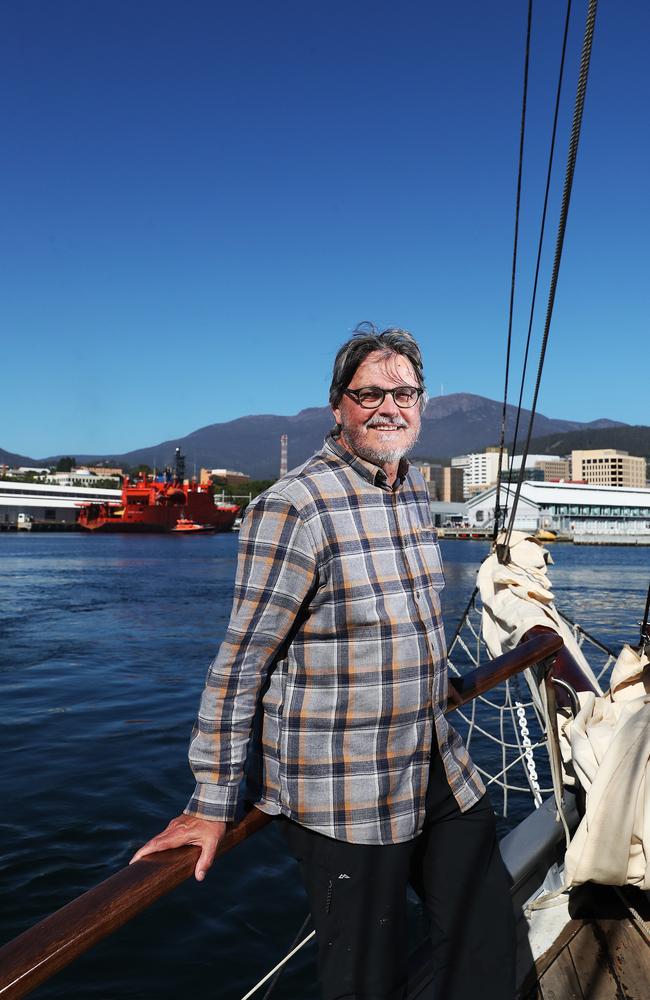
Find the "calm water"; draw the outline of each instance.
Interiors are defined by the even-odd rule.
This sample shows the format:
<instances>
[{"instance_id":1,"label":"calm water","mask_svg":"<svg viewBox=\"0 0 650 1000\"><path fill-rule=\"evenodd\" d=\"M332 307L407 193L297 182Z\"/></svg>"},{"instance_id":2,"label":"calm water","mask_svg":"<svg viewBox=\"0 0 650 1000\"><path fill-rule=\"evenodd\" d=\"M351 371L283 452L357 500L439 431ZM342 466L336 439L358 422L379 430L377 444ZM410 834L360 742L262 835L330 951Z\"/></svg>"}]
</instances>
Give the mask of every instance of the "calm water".
<instances>
[{"instance_id":1,"label":"calm water","mask_svg":"<svg viewBox=\"0 0 650 1000\"><path fill-rule=\"evenodd\" d=\"M182 809L193 785L184 757L205 673L226 627L232 591L238 536L222 535L194 538L32 534L0 536L0 684L2 688L2 770L0 942L4 942L124 865L136 847ZM307 911L292 863L272 827L220 861L205 884L187 883L35 993L34 997L171 1000L200 992L204 998L237 999L286 952ZM650 574L650 549L566 547L555 547L552 577L559 606L612 647L636 639ZM485 543L443 542L446 570L445 613L448 633L454 626L471 591ZM307 946L282 977L274 998L314 998L313 951Z\"/></svg>"}]
</instances>

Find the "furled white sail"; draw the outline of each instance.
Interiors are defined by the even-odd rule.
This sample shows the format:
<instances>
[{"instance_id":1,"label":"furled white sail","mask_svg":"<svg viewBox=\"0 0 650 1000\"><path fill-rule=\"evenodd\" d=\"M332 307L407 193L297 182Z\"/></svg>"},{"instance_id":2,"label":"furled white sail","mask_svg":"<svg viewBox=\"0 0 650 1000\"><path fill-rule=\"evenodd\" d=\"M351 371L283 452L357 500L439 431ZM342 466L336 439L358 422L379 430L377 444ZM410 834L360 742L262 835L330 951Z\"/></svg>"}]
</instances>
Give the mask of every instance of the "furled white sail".
<instances>
[{"instance_id":1,"label":"furled white sail","mask_svg":"<svg viewBox=\"0 0 650 1000\"><path fill-rule=\"evenodd\" d=\"M575 719L559 715L560 747L565 765L565 784L572 784L574 774L586 793L586 812L568 848L565 861L566 885L570 886L589 881L613 885L631 883L650 890L650 665L646 656L625 645L612 672L609 691L605 694L579 693L581 709ZM570 628L556 610L547 568L553 559L534 537L514 531L510 541L510 558L506 564L500 564L495 553L489 556L479 569L478 582L482 603L482 636L493 658L515 647L527 631L537 624L553 628L561 634L568 649L598 691L602 691Z\"/></svg>"},{"instance_id":2,"label":"furled white sail","mask_svg":"<svg viewBox=\"0 0 650 1000\"><path fill-rule=\"evenodd\" d=\"M570 744L575 772L586 792L586 811L567 851L565 863L567 885L577 885L587 881L613 885L632 883L646 890L650 889L650 663L647 656L625 645L612 672L610 690L601 698L588 693L581 696L581 712L562 727L562 735Z\"/></svg>"},{"instance_id":3,"label":"furled white sail","mask_svg":"<svg viewBox=\"0 0 650 1000\"><path fill-rule=\"evenodd\" d=\"M563 638L566 646L588 678L600 690L596 677L574 637L573 633L556 609L547 570L552 561L550 554L535 538L522 532L512 532L509 545L510 558L507 564L501 564L494 553L483 562L479 570L477 582L482 602L482 636L493 658L516 647L525 633L535 625L542 625L555 629Z\"/></svg>"}]
</instances>

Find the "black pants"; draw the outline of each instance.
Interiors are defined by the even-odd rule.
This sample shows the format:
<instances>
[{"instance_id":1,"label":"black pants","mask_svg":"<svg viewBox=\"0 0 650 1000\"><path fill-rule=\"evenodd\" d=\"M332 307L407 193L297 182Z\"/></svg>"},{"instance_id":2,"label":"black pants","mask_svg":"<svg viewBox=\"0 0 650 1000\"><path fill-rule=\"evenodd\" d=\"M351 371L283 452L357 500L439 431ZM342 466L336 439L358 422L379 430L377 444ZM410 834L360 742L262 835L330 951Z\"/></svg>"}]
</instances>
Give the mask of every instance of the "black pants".
<instances>
[{"instance_id":1,"label":"black pants","mask_svg":"<svg viewBox=\"0 0 650 1000\"><path fill-rule=\"evenodd\" d=\"M423 833L411 842L389 846L357 845L331 839L286 820L282 824L291 851L298 860L316 931L319 971L323 1000L403 1000L406 994L408 944L406 938L406 891L409 881L424 900L430 917L435 979L430 1000L512 1000L515 994L515 929L508 879L498 848L493 810L486 796L466 813L460 811L447 783L441 758L435 755L427 792L427 816Z\"/></svg>"}]
</instances>

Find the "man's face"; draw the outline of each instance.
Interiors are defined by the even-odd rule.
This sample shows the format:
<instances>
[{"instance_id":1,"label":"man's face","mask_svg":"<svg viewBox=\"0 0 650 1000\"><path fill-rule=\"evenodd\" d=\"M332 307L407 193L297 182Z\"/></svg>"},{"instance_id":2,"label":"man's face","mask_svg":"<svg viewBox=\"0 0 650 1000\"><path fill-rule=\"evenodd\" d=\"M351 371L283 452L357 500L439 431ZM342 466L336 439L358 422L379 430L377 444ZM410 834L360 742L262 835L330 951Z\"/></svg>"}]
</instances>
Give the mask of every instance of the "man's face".
<instances>
[{"instance_id":1,"label":"man's face","mask_svg":"<svg viewBox=\"0 0 650 1000\"><path fill-rule=\"evenodd\" d=\"M336 421L342 428L341 435L350 450L362 458L381 466L397 462L415 445L420 429L421 418L419 404L409 408L399 408L391 395L386 395L383 402L376 409L366 409L344 394L339 404L333 411ZM405 356L393 354L385 358L379 350L368 355L357 369L349 385L349 390L374 386L384 389L391 389L406 385L418 388L418 382L410 362Z\"/></svg>"}]
</instances>

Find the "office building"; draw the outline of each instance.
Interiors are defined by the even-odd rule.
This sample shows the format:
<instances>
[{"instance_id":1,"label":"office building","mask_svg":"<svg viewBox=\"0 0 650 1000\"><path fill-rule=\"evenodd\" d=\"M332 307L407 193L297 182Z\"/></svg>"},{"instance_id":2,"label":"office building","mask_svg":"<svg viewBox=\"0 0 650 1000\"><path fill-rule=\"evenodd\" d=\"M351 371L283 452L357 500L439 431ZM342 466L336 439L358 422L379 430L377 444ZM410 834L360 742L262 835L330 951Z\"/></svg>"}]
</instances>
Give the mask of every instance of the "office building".
<instances>
[{"instance_id":1,"label":"office building","mask_svg":"<svg viewBox=\"0 0 650 1000\"><path fill-rule=\"evenodd\" d=\"M464 474L462 468L446 466L439 464L414 462L414 466L421 472L427 484L430 500L448 503L462 502L464 498Z\"/></svg>"},{"instance_id":2,"label":"office building","mask_svg":"<svg viewBox=\"0 0 650 1000\"><path fill-rule=\"evenodd\" d=\"M581 481L598 486L636 488L646 486L646 461L644 457L631 456L627 452L613 449L597 449L595 450L573 450L571 454L572 470L572 480L577 482Z\"/></svg>"}]
</instances>

